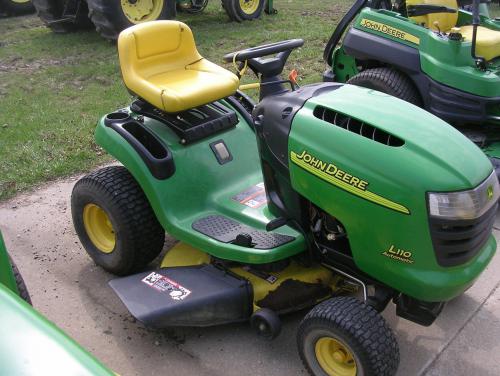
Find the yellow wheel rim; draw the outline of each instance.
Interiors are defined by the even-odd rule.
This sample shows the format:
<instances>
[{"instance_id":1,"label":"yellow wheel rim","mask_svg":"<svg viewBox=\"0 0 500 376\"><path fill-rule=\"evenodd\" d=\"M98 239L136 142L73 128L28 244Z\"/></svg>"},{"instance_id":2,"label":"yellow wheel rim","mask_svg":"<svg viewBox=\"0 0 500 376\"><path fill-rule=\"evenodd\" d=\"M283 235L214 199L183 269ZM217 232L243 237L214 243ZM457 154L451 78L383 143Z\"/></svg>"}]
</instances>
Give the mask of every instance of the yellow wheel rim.
<instances>
[{"instance_id":1,"label":"yellow wheel rim","mask_svg":"<svg viewBox=\"0 0 500 376\"><path fill-rule=\"evenodd\" d=\"M31 1L32 0L10 0L14 3L19 3L17 4L27 3Z\"/></svg>"},{"instance_id":2,"label":"yellow wheel rim","mask_svg":"<svg viewBox=\"0 0 500 376\"><path fill-rule=\"evenodd\" d=\"M95 204L87 204L83 210L83 223L88 236L94 245L102 252L108 254L114 251L116 240L116 236L112 224L108 215L102 208Z\"/></svg>"},{"instance_id":3,"label":"yellow wheel rim","mask_svg":"<svg viewBox=\"0 0 500 376\"><path fill-rule=\"evenodd\" d=\"M316 358L323 369L329 376L355 376L357 371L356 363L351 351L348 347L338 340L330 337L322 337L316 342L315 349Z\"/></svg>"},{"instance_id":4,"label":"yellow wheel rim","mask_svg":"<svg viewBox=\"0 0 500 376\"><path fill-rule=\"evenodd\" d=\"M255 13L258 8L259 4L261 0L240 0L239 2L241 8L244 13L250 15L254 13Z\"/></svg>"},{"instance_id":5,"label":"yellow wheel rim","mask_svg":"<svg viewBox=\"0 0 500 376\"><path fill-rule=\"evenodd\" d=\"M129 21L135 24L147 21L151 21L156 20L159 18L162 11L165 0L121 0L122 11L125 15Z\"/></svg>"}]
</instances>

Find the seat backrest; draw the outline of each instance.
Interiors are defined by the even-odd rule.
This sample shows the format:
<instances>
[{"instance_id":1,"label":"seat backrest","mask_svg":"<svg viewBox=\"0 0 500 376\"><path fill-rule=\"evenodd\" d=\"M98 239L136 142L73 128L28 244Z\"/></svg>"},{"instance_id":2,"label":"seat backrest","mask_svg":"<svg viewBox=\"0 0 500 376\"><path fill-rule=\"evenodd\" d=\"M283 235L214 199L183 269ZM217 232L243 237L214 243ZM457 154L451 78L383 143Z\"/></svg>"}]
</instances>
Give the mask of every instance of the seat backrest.
<instances>
[{"instance_id":1,"label":"seat backrest","mask_svg":"<svg viewBox=\"0 0 500 376\"><path fill-rule=\"evenodd\" d=\"M120 33L118 40L118 46L120 65L125 85L130 88L128 84L134 82L139 77L146 79L157 74L183 68L203 58L197 50L191 29L183 22L165 20L141 23L126 29Z\"/></svg>"},{"instance_id":2,"label":"seat backrest","mask_svg":"<svg viewBox=\"0 0 500 376\"><path fill-rule=\"evenodd\" d=\"M429 5L436 5L445 6L450 8L457 9L457 13L433 13L422 16L414 17L409 18L420 24L424 24L425 27L438 31L438 29L444 32L448 31L452 28L456 26L458 19L458 5L457 0L406 0L406 6L413 5L420 5L424 4ZM434 25L437 20L439 28Z\"/></svg>"}]
</instances>

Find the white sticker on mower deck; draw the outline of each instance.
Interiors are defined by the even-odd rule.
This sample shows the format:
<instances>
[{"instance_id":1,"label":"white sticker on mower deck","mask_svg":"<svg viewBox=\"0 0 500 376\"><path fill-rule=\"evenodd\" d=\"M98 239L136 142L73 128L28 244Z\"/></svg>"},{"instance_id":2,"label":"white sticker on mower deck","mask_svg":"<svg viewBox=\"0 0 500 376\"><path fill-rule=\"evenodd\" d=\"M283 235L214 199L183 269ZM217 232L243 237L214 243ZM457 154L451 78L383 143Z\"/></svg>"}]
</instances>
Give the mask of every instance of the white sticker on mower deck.
<instances>
[{"instance_id":1,"label":"white sticker on mower deck","mask_svg":"<svg viewBox=\"0 0 500 376\"><path fill-rule=\"evenodd\" d=\"M168 292L170 297L174 300L182 300L191 294L191 291L182 286L176 282L160 274L152 271L149 275L142 279L142 282L155 289L161 292Z\"/></svg>"}]
</instances>

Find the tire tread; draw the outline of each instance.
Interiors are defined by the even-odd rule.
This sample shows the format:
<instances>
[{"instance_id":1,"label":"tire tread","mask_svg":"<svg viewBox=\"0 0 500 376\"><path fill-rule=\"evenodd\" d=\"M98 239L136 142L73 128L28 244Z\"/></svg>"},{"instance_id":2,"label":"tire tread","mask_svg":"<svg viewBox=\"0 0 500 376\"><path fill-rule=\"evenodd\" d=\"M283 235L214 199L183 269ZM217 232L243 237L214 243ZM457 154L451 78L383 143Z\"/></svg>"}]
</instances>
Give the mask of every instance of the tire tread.
<instances>
[{"instance_id":1,"label":"tire tread","mask_svg":"<svg viewBox=\"0 0 500 376\"><path fill-rule=\"evenodd\" d=\"M303 355L303 342L300 338L304 338L309 325L323 325L336 327L356 343L356 350L363 352L369 365L364 376L388 376L396 373L399 362L399 348L394 334L383 318L370 306L365 304L353 297L335 297L319 304L308 313L300 325L297 338L302 362L310 374L314 376Z\"/></svg>"},{"instance_id":2,"label":"tire tread","mask_svg":"<svg viewBox=\"0 0 500 376\"><path fill-rule=\"evenodd\" d=\"M367 82L377 82L380 86L380 84L386 88L385 92L398 98L418 106L420 106L422 101L418 92L414 85L408 77L402 73L392 68L384 67L379 67L375 68L366 69L348 80L347 83L349 84L366 87L365 86Z\"/></svg>"},{"instance_id":3,"label":"tire tread","mask_svg":"<svg viewBox=\"0 0 500 376\"><path fill-rule=\"evenodd\" d=\"M103 195L112 207L119 208L120 212L120 219L124 228L133 229L128 235L130 249L133 249L133 256L124 270L112 271L116 274L126 274L144 267L157 257L162 250L165 238L164 230L158 221L142 189L125 167L121 166L110 166L90 173L77 182L72 193L84 187L89 190Z\"/></svg>"}]
</instances>

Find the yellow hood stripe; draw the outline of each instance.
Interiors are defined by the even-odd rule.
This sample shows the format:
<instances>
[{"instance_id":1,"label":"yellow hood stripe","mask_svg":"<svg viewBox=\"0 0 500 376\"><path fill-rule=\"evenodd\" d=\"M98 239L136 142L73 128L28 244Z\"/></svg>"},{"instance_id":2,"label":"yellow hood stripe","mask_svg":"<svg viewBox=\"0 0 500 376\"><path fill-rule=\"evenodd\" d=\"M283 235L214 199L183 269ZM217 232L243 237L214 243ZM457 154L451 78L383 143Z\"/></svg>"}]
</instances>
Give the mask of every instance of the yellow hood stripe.
<instances>
[{"instance_id":1,"label":"yellow hood stripe","mask_svg":"<svg viewBox=\"0 0 500 376\"><path fill-rule=\"evenodd\" d=\"M320 170L298 158L296 153L292 151L291 154L291 159L293 163L323 180L343 190L369 201L404 214L410 214L409 209L400 204L387 199L372 192L355 187L339 179Z\"/></svg>"}]
</instances>

